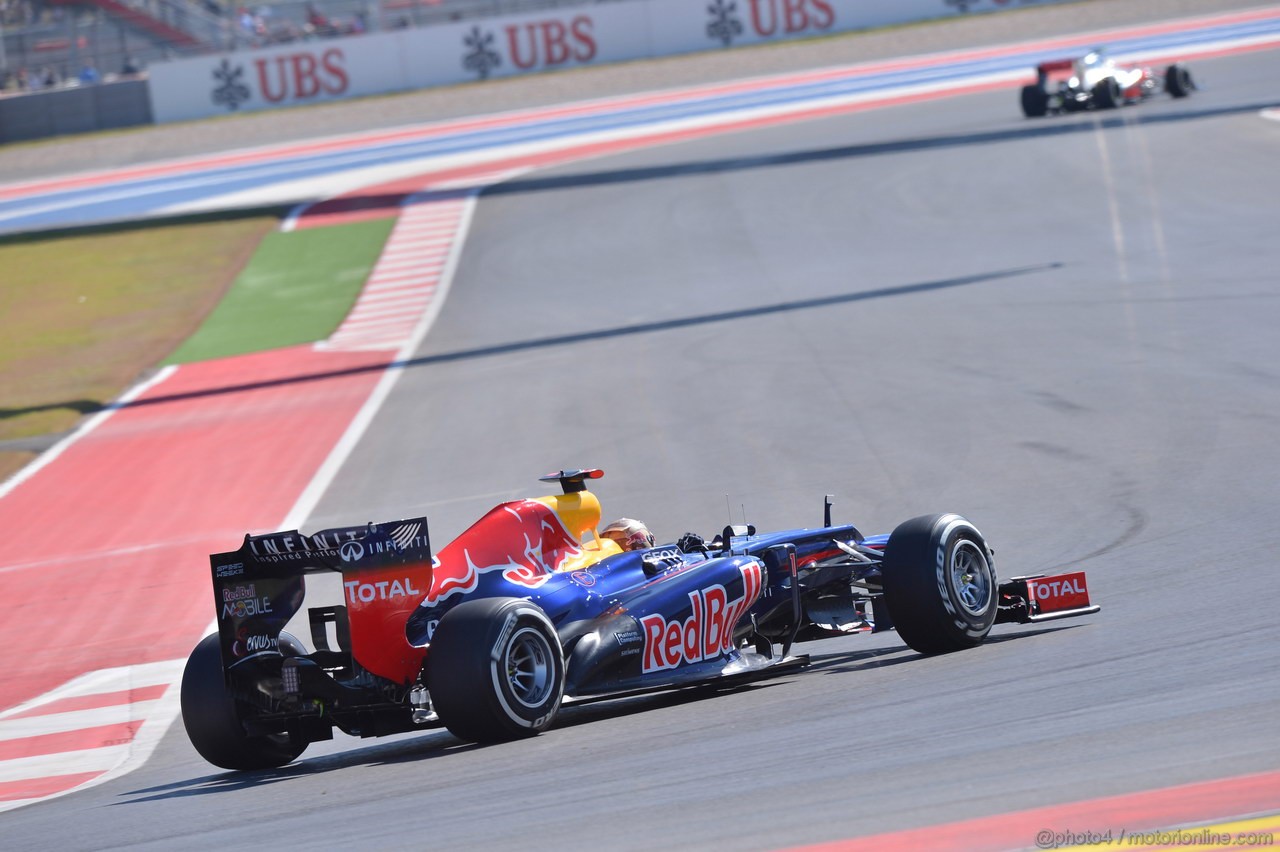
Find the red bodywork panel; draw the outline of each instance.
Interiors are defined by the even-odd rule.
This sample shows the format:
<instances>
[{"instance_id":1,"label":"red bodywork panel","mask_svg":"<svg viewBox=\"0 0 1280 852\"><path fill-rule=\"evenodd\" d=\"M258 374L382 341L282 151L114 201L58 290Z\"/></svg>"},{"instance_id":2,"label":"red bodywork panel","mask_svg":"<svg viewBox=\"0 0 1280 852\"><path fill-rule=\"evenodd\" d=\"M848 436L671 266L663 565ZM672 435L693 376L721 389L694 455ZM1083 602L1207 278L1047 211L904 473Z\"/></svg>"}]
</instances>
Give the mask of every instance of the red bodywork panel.
<instances>
[{"instance_id":1,"label":"red bodywork panel","mask_svg":"<svg viewBox=\"0 0 1280 852\"><path fill-rule=\"evenodd\" d=\"M1041 63L1037 68L1038 73L1050 79L1065 79L1072 75L1074 64L1074 59L1064 59Z\"/></svg>"},{"instance_id":2,"label":"red bodywork panel","mask_svg":"<svg viewBox=\"0 0 1280 852\"><path fill-rule=\"evenodd\" d=\"M502 504L491 510L439 553L430 587L424 599L428 605L434 605L453 594L474 591L481 575L500 570L507 581L533 589L539 587L568 560L582 554L582 546L567 530L555 512L544 503L534 500L522 500Z\"/></svg>"},{"instance_id":3,"label":"red bodywork panel","mask_svg":"<svg viewBox=\"0 0 1280 852\"><path fill-rule=\"evenodd\" d=\"M427 648L411 645L406 635L406 623L421 603L432 606L456 594L474 592L484 575L497 571L505 581L531 591L540 587L556 572L603 554L591 552L570 532L560 514L542 500L522 500L499 504L435 555L431 565L422 563L366 569L357 574L349 567L344 569L344 591L350 626L353 657L371 672L403 685L415 681L427 654ZM546 498L567 513L593 498L572 494Z\"/></svg>"},{"instance_id":4,"label":"red bodywork panel","mask_svg":"<svg viewBox=\"0 0 1280 852\"><path fill-rule=\"evenodd\" d=\"M410 614L417 608L432 580L432 565L424 562L363 569L348 566L343 573L344 599L350 626L351 654L368 671L398 683L411 684L417 677L425 657L425 649L412 646L406 638L405 625Z\"/></svg>"},{"instance_id":5,"label":"red bodywork panel","mask_svg":"<svg viewBox=\"0 0 1280 852\"><path fill-rule=\"evenodd\" d=\"M239 550L210 555L213 589L224 665L229 669L257 656L279 656L279 637L286 624L301 611L306 595L305 575L335 572L341 575L345 622L341 610L322 608L309 609L313 637L328 624L336 624L340 648L348 635L351 655L362 668L389 681L407 685L418 680L428 647L410 643L406 626L420 606L431 606L484 585L486 574L506 595L525 596L545 584L556 572L580 570L621 549L595 534L601 511L596 497L585 490L499 504L436 555L430 547L426 517L332 529L309 534L291 530L246 537Z\"/></svg>"}]
</instances>

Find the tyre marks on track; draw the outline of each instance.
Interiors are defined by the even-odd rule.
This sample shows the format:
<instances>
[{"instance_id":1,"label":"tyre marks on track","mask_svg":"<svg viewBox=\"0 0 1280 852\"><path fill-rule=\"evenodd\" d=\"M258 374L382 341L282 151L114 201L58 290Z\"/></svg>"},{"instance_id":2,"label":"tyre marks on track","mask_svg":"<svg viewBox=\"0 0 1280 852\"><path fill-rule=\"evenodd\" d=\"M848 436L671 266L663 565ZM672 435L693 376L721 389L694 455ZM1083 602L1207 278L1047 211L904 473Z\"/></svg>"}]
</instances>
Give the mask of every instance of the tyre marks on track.
<instances>
[{"instance_id":1,"label":"tyre marks on track","mask_svg":"<svg viewBox=\"0 0 1280 852\"><path fill-rule=\"evenodd\" d=\"M300 492L314 488L316 470L330 463L389 371L385 351L406 352L440 306L440 295L477 193L509 172L478 174L472 165L455 175L456 185L410 186L395 230L354 311L326 344L186 366L119 412L88 441L81 442L0 504L0 528L41 530L41 542L25 542L0 569L0 598L14 602L4 634L14 637L11 657L25 662L0 688L0 706L66 681L65 685L0 714L0 811L103 781L139 765L176 715L176 689L158 690L179 677L183 654L196 642L208 620L207 552L232 546L243 531L278 527ZM785 120L766 115L719 127L676 130L641 138L613 139L514 159L505 166L540 166ZM141 631L128 611L104 613L100 602L129 603L141 588L166 592ZM109 583L103 596L85 594L85 563ZM789 116L787 121L851 110L839 104ZM861 104L864 109L931 95L917 93ZM44 617L52 598L59 608L59 623L52 628ZM91 646L74 626L96 624ZM162 542L151 551L129 552L138 541ZM139 666L105 668L135 660L152 660ZM76 658L70 649L84 648L90 652Z\"/></svg>"}]
</instances>

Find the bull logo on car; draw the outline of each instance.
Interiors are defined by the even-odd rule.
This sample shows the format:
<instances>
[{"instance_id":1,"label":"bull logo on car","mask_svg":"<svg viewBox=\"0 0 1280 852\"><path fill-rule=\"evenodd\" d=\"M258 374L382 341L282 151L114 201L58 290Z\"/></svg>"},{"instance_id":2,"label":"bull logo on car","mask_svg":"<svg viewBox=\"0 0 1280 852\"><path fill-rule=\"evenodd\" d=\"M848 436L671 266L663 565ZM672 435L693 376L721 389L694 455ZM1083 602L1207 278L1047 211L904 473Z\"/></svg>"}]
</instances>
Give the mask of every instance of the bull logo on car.
<instances>
[{"instance_id":1,"label":"bull logo on car","mask_svg":"<svg viewBox=\"0 0 1280 852\"><path fill-rule=\"evenodd\" d=\"M469 530L440 552L433 570L431 587L423 601L423 606L433 606L452 595L474 591L482 576L499 571L504 580L531 589L540 587L569 560L582 554L581 545L568 531L556 513L539 501L525 500L503 504L491 511Z\"/></svg>"}]
</instances>

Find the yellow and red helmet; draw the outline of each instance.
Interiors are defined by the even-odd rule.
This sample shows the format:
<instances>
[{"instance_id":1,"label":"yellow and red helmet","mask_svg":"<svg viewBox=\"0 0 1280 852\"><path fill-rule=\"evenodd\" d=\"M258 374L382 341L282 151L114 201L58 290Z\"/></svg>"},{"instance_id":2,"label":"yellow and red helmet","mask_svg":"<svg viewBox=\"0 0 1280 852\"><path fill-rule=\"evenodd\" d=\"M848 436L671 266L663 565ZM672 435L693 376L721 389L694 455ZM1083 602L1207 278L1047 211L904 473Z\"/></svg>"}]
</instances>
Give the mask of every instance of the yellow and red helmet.
<instances>
[{"instance_id":1,"label":"yellow and red helmet","mask_svg":"<svg viewBox=\"0 0 1280 852\"><path fill-rule=\"evenodd\" d=\"M655 540L653 535L644 524L636 520L627 518L621 518L609 524L602 532L600 536L613 540L624 552L649 548L654 546Z\"/></svg>"}]
</instances>

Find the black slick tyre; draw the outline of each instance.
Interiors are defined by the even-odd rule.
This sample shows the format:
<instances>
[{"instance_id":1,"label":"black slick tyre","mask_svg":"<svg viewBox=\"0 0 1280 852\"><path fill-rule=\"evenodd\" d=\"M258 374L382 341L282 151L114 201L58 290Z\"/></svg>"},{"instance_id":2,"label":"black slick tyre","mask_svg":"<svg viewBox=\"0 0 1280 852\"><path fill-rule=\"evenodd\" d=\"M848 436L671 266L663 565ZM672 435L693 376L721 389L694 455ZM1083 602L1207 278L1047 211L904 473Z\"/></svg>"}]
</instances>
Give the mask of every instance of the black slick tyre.
<instances>
[{"instance_id":1,"label":"black slick tyre","mask_svg":"<svg viewBox=\"0 0 1280 852\"><path fill-rule=\"evenodd\" d=\"M528 600L513 598L489 598L463 602L444 614L433 634L428 654L428 687L433 705L441 721L457 738L483 743L503 741L536 735L551 724L563 698L565 675L563 653L556 630L543 611Z\"/></svg>"},{"instance_id":2,"label":"black slick tyre","mask_svg":"<svg viewBox=\"0 0 1280 852\"><path fill-rule=\"evenodd\" d=\"M921 516L900 524L892 533L885 549L883 576L885 600L899 635L909 647L923 654L939 654L978 646L986 637L995 621L998 605L998 583L992 555L979 531L966 519L954 513Z\"/></svg>"},{"instance_id":3,"label":"black slick tyre","mask_svg":"<svg viewBox=\"0 0 1280 852\"><path fill-rule=\"evenodd\" d=\"M1122 96L1118 82L1111 76L1098 82L1092 92L1092 100L1096 109L1112 109L1117 107L1121 104Z\"/></svg>"},{"instance_id":4,"label":"black slick tyre","mask_svg":"<svg viewBox=\"0 0 1280 852\"><path fill-rule=\"evenodd\" d=\"M215 633L202 639L188 659L181 683L180 703L183 723L191 743L203 758L213 765L232 770L254 770L274 768L286 765L298 757L306 747L306 743L295 743L287 733L252 736L245 731L241 713L253 712L227 692L223 673L219 635Z\"/></svg>"},{"instance_id":5,"label":"black slick tyre","mask_svg":"<svg viewBox=\"0 0 1280 852\"><path fill-rule=\"evenodd\" d=\"M1044 117L1048 113L1049 99L1048 93L1039 85L1032 84L1022 87L1020 99L1022 110L1026 118Z\"/></svg>"},{"instance_id":6,"label":"black slick tyre","mask_svg":"<svg viewBox=\"0 0 1280 852\"><path fill-rule=\"evenodd\" d=\"M1165 90L1174 98L1183 98L1189 96L1195 86L1190 73L1186 67L1180 64L1173 64L1168 67L1165 74Z\"/></svg>"}]
</instances>

